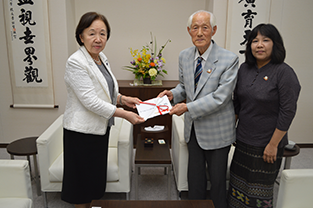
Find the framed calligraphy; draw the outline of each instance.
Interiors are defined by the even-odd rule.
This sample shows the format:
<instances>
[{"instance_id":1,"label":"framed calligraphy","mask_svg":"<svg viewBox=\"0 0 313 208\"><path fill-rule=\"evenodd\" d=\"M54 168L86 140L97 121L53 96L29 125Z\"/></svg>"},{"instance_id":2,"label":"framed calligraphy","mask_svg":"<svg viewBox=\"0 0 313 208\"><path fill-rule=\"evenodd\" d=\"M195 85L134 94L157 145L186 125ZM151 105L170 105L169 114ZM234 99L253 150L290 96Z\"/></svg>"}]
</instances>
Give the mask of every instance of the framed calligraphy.
<instances>
[{"instance_id":1,"label":"framed calligraphy","mask_svg":"<svg viewBox=\"0 0 313 208\"><path fill-rule=\"evenodd\" d=\"M13 107L20 106L26 107L29 106L54 106L54 96L52 67L50 51L50 41L47 0L3 0L6 28L9 62L13 96Z\"/></svg>"}]
</instances>

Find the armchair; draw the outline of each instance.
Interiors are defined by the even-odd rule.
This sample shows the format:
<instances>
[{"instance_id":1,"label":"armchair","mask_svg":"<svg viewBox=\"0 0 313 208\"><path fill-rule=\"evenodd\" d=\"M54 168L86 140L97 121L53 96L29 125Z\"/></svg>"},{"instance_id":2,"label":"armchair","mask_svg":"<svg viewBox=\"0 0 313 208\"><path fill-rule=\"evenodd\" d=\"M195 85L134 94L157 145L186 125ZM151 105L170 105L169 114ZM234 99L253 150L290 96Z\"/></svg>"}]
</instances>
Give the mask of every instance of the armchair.
<instances>
[{"instance_id":1,"label":"armchair","mask_svg":"<svg viewBox=\"0 0 313 208\"><path fill-rule=\"evenodd\" d=\"M30 175L28 160L0 160L0 207L11 208L33 208L33 199Z\"/></svg>"},{"instance_id":2,"label":"armchair","mask_svg":"<svg viewBox=\"0 0 313 208\"><path fill-rule=\"evenodd\" d=\"M131 180L131 176L133 157L133 125L126 120L121 118L115 118L115 125L111 127L110 135L108 157L107 182L106 192L110 192L119 193L119 192L126 193L126 199L129 199ZM48 207L46 192L61 192L63 175L63 115L61 115L41 134L37 140L37 144L39 164L41 187L43 194L44 202L44 206Z\"/></svg>"},{"instance_id":3,"label":"armchair","mask_svg":"<svg viewBox=\"0 0 313 208\"><path fill-rule=\"evenodd\" d=\"M187 171L188 161L188 150L187 145L184 138L184 115L179 116L175 115L173 115L172 120L172 134L171 138L172 138L171 144L172 150L172 158L173 170L176 184L179 194L179 196L182 191L188 191ZM230 176L230 170L229 170L235 147L231 146L228 159L227 181L227 187L229 182ZM208 178L207 187L209 191L211 185L209 177Z\"/></svg>"},{"instance_id":4,"label":"armchair","mask_svg":"<svg viewBox=\"0 0 313 208\"><path fill-rule=\"evenodd\" d=\"M296 207L307 208L312 207L312 198L311 200L313 189L313 169L287 169L282 171L281 176L279 189L278 194L276 208L292 208Z\"/></svg>"}]
</instances>

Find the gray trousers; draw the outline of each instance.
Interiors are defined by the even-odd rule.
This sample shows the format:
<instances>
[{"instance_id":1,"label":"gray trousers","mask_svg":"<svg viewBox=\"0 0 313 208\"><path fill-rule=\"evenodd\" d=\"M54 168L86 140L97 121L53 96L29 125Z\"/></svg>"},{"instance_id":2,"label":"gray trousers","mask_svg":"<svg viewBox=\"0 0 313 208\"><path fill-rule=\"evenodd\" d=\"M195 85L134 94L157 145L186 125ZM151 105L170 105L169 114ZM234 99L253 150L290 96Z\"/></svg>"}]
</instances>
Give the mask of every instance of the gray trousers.
<instances>
[{"instance_id":1,"label":"gray trousers","mask_svg":"<svg viewBox=\"0 0 313 208\"><path fill-rule=\"evenodd\" d=\"M226 176L228 157L230 146L225 147L220 149L208 150L203 150L198 144L194 130L194 126L192 126L190 141L188 143L189 158L188 163L188 198L194 200L203 200L207 198L206 194L207 188L207 181L206 170L208 167L208 172L210 179L211 184L210 195L215 207L218 208L227 208L226 193Z\"/></svg>"}]
</instances>

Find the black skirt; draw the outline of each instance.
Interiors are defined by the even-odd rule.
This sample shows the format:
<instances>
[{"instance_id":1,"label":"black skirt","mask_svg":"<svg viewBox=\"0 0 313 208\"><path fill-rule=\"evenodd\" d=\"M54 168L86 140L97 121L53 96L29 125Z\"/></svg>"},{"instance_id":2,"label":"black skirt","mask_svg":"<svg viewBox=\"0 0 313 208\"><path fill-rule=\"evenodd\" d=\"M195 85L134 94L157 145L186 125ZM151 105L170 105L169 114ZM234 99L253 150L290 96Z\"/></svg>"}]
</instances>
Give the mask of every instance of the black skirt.
<instances>
[{"instance_id":1,"label":"black skirt","mask_svg":"<svg viewBox=\"0 0 313 208\"><path fill-rule=\"evenodd\" d=\"M107 168L108 146L110 127L108 127L105 135L97 135L81 133L64 129L64 136L63 140L64 150L64 168L62 190L61 196L62 200L72 204L82 204L89 203L93 200L99 199L104 195L106 186L107 176Z\"/></svg>"},{"instance_id":2,"label":"black skirt","mask_svg":"<svg viewBox=\"0 0 313 208\"><path fill-rule=\"evenodd\" d=\"M264 148L260 147L256 147L237 141L235 152L233 158L231 165L230 172L230 178L228 198L229 207L273 207L273 193L274 185L275 181L280 169L283 152L283 148L279 148L277 154L277 159L273 164L264 162L263 157Z\"/></svg>"}]
</instances>

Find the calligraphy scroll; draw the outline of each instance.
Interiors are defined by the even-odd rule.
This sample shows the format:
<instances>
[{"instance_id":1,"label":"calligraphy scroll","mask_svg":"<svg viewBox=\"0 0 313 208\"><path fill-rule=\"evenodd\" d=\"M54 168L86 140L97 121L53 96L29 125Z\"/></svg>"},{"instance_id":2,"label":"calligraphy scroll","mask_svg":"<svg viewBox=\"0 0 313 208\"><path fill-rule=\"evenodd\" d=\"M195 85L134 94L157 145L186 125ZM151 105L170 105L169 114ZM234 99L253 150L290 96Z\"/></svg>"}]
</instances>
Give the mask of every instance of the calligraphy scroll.
<instances>
[{"instance_id":1,"label":"calligraphy scroll","mask_svg":"<svg viewBox=\"0 0 313 208\"><path fill-rule=\"evenodd\" d=\"M3 0L6 28L8 53L13 97L13 107L25 107L36 108L55 107L54 102L53 77L52 73L50 49L49 24L48 17L47 0Z\"/></svg>"},{"instance_id":2,"label":"calligraphy scroll","mask_svg":"<svg viewBox=\"0 0 313 208\"><path fill-rule=\"evenodd\" d=\"M249 34L254 27L261 23L268 23L270 16L271 0L228 0L228 10L227 27L226 48L231 51L235 53L239 56L240 63L244 62L244 55L246 43Z\"/></svg>"}]
</instances>

